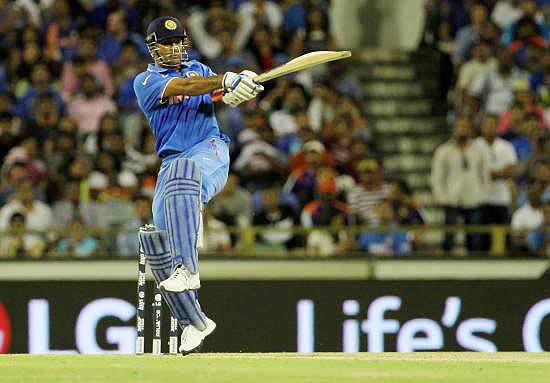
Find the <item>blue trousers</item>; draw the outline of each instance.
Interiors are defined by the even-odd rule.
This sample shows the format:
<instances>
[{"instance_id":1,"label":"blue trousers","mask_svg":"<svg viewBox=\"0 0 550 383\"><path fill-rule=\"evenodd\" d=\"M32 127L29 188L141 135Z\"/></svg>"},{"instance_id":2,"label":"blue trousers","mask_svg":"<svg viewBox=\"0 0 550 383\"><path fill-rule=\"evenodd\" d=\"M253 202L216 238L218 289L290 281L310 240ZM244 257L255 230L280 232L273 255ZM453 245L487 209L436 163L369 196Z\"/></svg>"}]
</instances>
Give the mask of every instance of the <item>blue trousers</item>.
<instances>
[{"instance_id":1,"label":"blue trousers","mask_svg":"<svg viewBox=\"0 0 550 383\"><path fill-rule=\"evenodd\" d=\"M163 161L158 175L153 202L153 220L157 230L166 230L166 222L164 212L164 199L165 185L167 181L167 170L171 162L177 158L187 158L193 160L199 167L202 176L201 193L202 201L204 205L223 189L228 178L229 164L229 154L228 139L223 136L212 137L198 143L186 151L166 157Z\"/></svg>"}]
</instances>

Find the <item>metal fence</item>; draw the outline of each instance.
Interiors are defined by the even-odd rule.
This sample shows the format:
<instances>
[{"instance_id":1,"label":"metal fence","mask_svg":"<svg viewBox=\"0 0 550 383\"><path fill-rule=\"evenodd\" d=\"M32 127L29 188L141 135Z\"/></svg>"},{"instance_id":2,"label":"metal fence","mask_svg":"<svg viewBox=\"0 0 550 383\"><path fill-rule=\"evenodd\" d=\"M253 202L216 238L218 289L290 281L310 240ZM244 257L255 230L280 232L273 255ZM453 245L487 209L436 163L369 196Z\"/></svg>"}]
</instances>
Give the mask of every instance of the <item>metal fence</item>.
<instances>
[{"instance_id":1,"label":"metal fence","mask_svg":"<svg viewBox=\"0 0 550 383\"><path fill-rule=\"evenodd\" d=\"M374 227L370 226L334 226L307 228L297 227L282 228L269 226L237 227L229 227L222 229L206 229L207 247L201 250L201 255L221 257L259 257L263 256L278 257L312 257L321 256L332 257L355 256L397 256L401 255L416 256L550 256L550 227L539 228L535 231L513 231L509 226L487 225L472 226L460 225L423 225L413 226ZM81 233L68 230L50 230L46 232L26 231L21 232L8 231L0 232L0 259L49 258L125 258L137 256L137 229L96 229L84 228ZM398 233L406 240L407 251L400 253L384 250L392 240L391 235ZM527 245L519 247L513 239L524 239L535 233L542 235L542 249L533 249ZM464 239L468 235L476 235L483 239L485 245L484 249L467 250ZM367 234L375 234L380 241L375 250L360 246L361 238ZM455 234L457 238L456 244L452 250L443 251L441 245L445 233Z\"/></svg>"}]
</instances>

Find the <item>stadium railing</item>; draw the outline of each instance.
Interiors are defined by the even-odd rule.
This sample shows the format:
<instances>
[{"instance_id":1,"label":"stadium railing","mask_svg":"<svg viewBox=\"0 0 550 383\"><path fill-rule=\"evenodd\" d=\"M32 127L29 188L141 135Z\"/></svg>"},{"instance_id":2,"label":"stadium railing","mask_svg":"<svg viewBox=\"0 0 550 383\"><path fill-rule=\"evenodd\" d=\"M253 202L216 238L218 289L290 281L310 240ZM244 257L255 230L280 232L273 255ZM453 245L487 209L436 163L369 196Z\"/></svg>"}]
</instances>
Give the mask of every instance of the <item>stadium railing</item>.
<instances>
[{"instance_id":1,"label":"stadium railing","mask_svg":"<svg viewBox=\"0 0 550 383\"><path fill-rule=\"evenodd\" d=\"M527 249L510 248L510 236L526 236L534 231L513 231L510 226L496 225L424 225L383 227L361 226L338 226L334 225L310 228L296 226L291 228L280 228L269 226L229 227L222 229L212 229L207 231L207 236L215 236L220 233L231 238L231 245L224 248L202 249L201 255L221 257L252 257L256 256L301 257L327 256L331 257L377 255L358 249L357 239L362 233L406 233L411 245L410 255L419 257L440 256L486 256L503 257L512 255L527 256L550 256L546 251L534 252ZM0 231L0 260L28 258L53 258L57 259L70 258L83 258L71 250L65 254L60 254L58 250L59 242L66 238L71 238L71 230L49 230L45 232L27 230L22 232ZM85 258L128 258L136 255L138 251L121 251L120 238L124 235L127 244L137 246L137 229L122 229L118 228L102 229L93 229L87 228L83 235L97 240L97 250ZM44 251L38 254L28 254L23 251L15 255L8 255L3 244L12 236L34 235L44 240ZM333 238L334 242L327 245L336 248L333 252L327 254L307 246L307 239L313 232L322 234L327 238ZM467 252L464 239L466 234L485 235L490 247L487 251ZM441 248L442 239L445 233L453 233L458 239L452 252L444 252ZM265 236L291 236L294 240L266 242ZM534 230L545 233L545 237L549 238L550 226Z\"/></svg>"}]
</instances>

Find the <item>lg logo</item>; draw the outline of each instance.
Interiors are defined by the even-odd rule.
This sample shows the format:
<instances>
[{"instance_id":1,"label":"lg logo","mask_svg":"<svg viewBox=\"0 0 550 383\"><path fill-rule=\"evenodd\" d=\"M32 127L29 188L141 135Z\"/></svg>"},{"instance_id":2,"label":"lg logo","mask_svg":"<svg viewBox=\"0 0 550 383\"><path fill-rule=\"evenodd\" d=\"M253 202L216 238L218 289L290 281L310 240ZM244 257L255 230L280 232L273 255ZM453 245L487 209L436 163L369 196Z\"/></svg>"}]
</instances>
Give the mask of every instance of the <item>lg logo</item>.
<instances>
[{"instance_id":1,"label":"lg logo","mask_svg":"<svg viewBox=\"0 0 550 383\"><path fill-rule=\"evenodd\" d=\"M114 298L101 298L88 303L79 313L75 327L75 341L77 349L56 350L51 348L50 337L50 321L49 302L44 299L35 299L28 302L29 340L29 354L74 354L78 353L89 354L102 354L115 353L130 354L135 352L135 346L136 331L134 326L119 326L107 328L105 335L106 341L117 346L115 350L105 350L99 346L96 334L96 330L100 321L106 317L114 317L126 322L134 318L136 312L134 306L125 300Z\"/></svg>"},{"instance_id":2,"label":"lg logo","mask_svg":"<svg viewBox=\"0 0 550 383\"><path fill-rule=\"evenodd\" d=\"M0 355L8 352L10 347L12 330L11 329L11 325L9 317L2 303L0 303Z\"/></svg>"}]
</instances>

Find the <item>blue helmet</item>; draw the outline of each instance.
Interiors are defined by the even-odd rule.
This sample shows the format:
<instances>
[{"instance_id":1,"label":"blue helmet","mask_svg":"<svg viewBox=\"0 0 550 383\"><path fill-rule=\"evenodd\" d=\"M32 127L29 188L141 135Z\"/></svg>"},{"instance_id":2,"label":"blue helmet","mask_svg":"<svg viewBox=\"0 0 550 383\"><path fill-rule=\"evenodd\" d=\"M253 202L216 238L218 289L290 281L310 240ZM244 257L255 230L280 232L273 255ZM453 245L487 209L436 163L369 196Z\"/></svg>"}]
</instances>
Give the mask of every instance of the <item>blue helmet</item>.
<instances>
[{"instance_id":1,"label":"blue helmet","mask_svg":"<svg viewBox=\"0 0 550 383\"><path fill-rule=\"evenodd\" d=\"M151 55L155 62L163 66L173 68L181 66L183 62L188 60L188 54L187 50L190 45L190 41L185 29L177 18L168 16L162 16L153 20L149 25L147 29L146 40L147 47ZM170 46L172 47L172 53L163 55L160 53L159 44Z\"/></svg>"}]
</instances>

